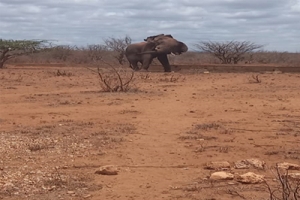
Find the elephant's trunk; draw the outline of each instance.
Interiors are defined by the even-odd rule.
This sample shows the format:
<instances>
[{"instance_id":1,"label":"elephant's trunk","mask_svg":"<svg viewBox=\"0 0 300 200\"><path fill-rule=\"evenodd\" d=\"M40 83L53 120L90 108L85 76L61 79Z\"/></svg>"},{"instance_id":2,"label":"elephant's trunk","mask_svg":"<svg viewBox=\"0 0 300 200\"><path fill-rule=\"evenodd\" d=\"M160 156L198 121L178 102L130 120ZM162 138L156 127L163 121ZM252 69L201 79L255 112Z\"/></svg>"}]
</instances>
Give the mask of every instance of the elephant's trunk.
<instances>
[{"instance_id":1,"label":"elephant's trunk","mask_svg":"<svg viewBox=\"0 0 300 200\"><path fill-rule=\"evenodd\" d=\"M181 52L187 52L188 50L188 49L187 45L181 42L180 41L181 45Z\"/></svg>"}]
</instances>

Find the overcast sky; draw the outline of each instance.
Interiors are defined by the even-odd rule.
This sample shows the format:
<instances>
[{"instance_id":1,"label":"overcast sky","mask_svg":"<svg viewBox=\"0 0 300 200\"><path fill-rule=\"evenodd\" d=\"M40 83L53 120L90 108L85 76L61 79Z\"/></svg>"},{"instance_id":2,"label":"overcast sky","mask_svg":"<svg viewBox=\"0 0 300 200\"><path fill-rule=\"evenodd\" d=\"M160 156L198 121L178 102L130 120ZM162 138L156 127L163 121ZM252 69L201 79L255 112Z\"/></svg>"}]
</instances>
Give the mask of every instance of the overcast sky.
<instances>
[{"instance_id":1,"label":"overcast sky","mask_svg":"<svg viewBox=\"0 0 300 200\"><path fill-rule=\"evenodd\" d=\"M265 45L264 50L300 52L300 0L149 0L145 1L141 0L0 0L0 39L40 39L55 40L60 44L71 44L82 45L103 43L103 39L110 37L123 37L128 34L136 42L141 41L148 36L162 33L171 34L177 39L186 43L193 50L192 44L201 41L220 41L237 40L242 41L246 40Z\"/></svg>"}]
</instances>

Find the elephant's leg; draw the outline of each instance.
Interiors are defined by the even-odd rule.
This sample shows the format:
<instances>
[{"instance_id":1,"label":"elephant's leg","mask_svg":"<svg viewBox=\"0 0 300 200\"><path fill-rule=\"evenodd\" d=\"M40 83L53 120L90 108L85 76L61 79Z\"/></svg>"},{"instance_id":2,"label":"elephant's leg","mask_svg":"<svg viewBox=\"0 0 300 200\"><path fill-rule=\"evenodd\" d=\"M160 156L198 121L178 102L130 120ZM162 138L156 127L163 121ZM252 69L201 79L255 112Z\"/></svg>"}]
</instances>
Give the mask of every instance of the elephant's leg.
<instances>
[{"instance_id":1,"label":"elephant's leg","mask_svg":"<svg viewBox=\"0 0 300 200\"><path fill-rule=\"evenodd\" d=\"M152 57L146 56L145 56L142 62L142 66L141 69L148 70L149 67L153 59Z\"/></svg>"},{"instance_id":2,"label":"elephant's leg","mask_svg":"<svg viewBox=\"0 0 300 200\"><path fill-rule=\"evenodd\" d=\"M162 55L158 55L157 57L161 64L163 65L165 73L166 72L171 72L171 67L168 60L167 54L160 54Z\"/></svg>"},{"instance_id":3,"label":"elephant's leg","mask_svg":"<svg viewBox=\"0 0 300 200\"><path fill-rule=\"evenodd\" d=\"M139 62L131 62L130 67L135 71L139 70L138 63Z\"/></svg>"}]
</instances>

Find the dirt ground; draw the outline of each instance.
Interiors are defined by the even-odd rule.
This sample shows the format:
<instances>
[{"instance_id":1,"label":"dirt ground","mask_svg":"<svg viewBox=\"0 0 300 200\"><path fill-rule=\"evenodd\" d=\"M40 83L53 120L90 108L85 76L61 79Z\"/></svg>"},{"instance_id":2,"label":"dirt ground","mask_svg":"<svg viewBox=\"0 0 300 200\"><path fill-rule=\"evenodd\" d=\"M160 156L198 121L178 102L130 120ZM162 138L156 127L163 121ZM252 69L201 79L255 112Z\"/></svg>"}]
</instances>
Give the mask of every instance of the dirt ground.
<instances>
[{"instance_id":1,"label":"dirt ground","mask_svg":"<svg viewBox=\"0 0 300 200\"><path fill-rule=\"evenodd\" d=\"M238 160L256 158L266 162L266 169L229 169L233 174L241 174L249 171L263 175L272 187L276 187L276 181L272 169L278 161L299 164L300 154L299 144L300 128L300 74L282 74L268 73L260 74L261 83L253 83L252 73L199 73L195 74L179 72L169 74L161 73L136 73L132 91L125 93L101 93L98 76L85 68L64 68L68 76L57 76L57 68L36 67L0 69L0 199L28 199L32 200L73 199L151 200L156 199L174 200L231 199L269 199L269 194L264 184L242 184L234 180L215 182L208 179L213 170L204 169L204 165L211 161L229 161L232 165ZM116 165L119 170L118 175L103 175L94 173L102 165Z\"/></svg>"}]
</instances>

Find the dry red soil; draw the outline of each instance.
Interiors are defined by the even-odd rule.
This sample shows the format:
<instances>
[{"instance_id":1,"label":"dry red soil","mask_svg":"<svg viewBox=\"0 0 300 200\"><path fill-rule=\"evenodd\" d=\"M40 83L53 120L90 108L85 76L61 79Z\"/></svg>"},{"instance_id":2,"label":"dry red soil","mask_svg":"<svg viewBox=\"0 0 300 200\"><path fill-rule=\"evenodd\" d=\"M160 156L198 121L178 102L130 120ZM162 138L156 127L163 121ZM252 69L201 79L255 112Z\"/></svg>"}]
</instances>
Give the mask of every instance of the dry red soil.
<instances>
[{"instance_id":1,"label":"dry red soil","mask_svg":"<svg viewBox=\"0 0 300 200\"><path fill-rule=\"evenodd\" d=\"M195 74L179 72L168 74L156 72L146 74L141 72L135 74L135 80L131 91L124 93L109 93L101 92L98 75L84 68L63 68L70 76L57 76L57 68L51 67L20 68L0 69L0 199L80 199L157 200L239 199L269 199L269 194L264 184L242 184L234 180L214 182L207 179L213 171L203 168L206 163L212 161L229 161L232 165L238 160L256 158L266 162L266 167L263 171L253 168L245 170L231 169L233 174L240 174L250 171L264 175L269 184L273 187L277 185L272 169L277 162L288 162L299 164L300 152L299 148L300 124L300 75L287 73L281 74L264 73L259 76L261 83L253 83L251 73L201 73ZM96 169L104 165L116 165L119 170L118 175L111 176L95 174Z\"/></svg>"}]
</instances>

